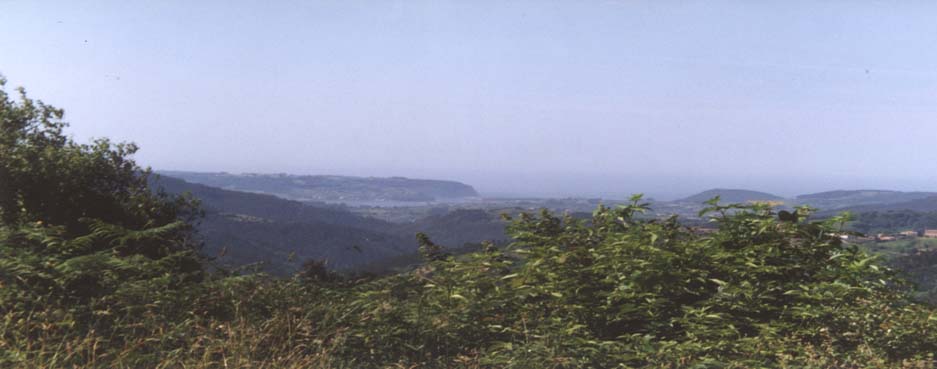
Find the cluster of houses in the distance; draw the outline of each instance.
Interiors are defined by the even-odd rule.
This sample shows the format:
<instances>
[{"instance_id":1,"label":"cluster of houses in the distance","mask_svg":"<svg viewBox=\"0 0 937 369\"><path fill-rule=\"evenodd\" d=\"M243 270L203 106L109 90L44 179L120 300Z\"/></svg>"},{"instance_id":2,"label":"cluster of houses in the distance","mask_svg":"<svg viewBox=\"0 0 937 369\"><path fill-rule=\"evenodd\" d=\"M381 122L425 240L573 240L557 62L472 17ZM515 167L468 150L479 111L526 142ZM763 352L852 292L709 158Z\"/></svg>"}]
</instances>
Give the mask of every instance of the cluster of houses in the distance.
<instances>
[{"instance_id":1,"label":"cluster of houses in the distance","mask_svg":"<svg viewBox=\"0 0 937 369\"><path fill-rule=\"evenodd\" d=\"M879 233L875 235L858 236L852 235L842 235L839 237L845 240L850 240L858 242L884 242L921 237L926 238L937 238L937 229L925 229L921 231L909 230L893 233Z\"/></svg>"},{"instance_id":2,"label":"cluster of houses in the distance","mask_svg":"<svg viewBox=\"0 0 937 369\"><path fill-rule=\"evenodd\" d=\"M885 242L905 239L922 238L932 238L937 239L937 229L925 229L920 231L910 230L903 231L896 233L880 233L873 235L837 234L841 239L856 242ZM709 227L691 227L690 230L697 234L709 234L715 232L717 229Z\"/></svg>"}]
</instances>

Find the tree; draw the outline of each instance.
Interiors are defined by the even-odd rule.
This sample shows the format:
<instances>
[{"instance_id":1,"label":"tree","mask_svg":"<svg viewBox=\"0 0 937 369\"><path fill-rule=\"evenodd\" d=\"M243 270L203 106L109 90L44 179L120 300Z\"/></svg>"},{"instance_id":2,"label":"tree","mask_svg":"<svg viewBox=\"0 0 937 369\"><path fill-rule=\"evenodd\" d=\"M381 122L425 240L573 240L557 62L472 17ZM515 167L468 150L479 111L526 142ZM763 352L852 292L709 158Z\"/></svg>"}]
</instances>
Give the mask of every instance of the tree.
<instances>
[{"instance_id":1,"label":"tree","mask_svg":"<svg viewBox=\"0 0 937 369\"><path fill-rule=\"evenodd\" d=\"M68 125L63 121L64 111L27 97L24 88L17 88L19 99L14 101L4 89L6 81L0 76L0 221L7 226L35 222L64 226L69 235L80 235L90 231L87 219L94 219L134 229L166 225L182 217L190 220L198 214L196 205L191 199L174 198L150 190L148 181L151 171L138 166L131 157L138 149L133 143L113 143L107 139L98 139L89 144L77 144L62 132Z\"/></svg>"},{"instance_id":2,"label":"tree","mask_svg":"<svg viewBox=\"0 0 937 369\"><path fill-rule=\"evenodd\" d=\"M0 366L4 366L2 342L14 347L30 347L42 332L59 329L76 334L132 331L142 312L158 309L178 309L178 305L168 304L183 288L203 279L203 270L191 221L199 214L196 202L186 197L171 197L148 187L149 170L141 168L130 158L137 149L134 144L112 144L108 139L99 139L90 144L78 144L64 134L63 111L27 97L24 89L18 89L19 99L13 101L3 88L6 81L0 78L0 317L16 323L0 331ZM115 341L128 335L115 333Z\"/></svg>"}]
</instances>

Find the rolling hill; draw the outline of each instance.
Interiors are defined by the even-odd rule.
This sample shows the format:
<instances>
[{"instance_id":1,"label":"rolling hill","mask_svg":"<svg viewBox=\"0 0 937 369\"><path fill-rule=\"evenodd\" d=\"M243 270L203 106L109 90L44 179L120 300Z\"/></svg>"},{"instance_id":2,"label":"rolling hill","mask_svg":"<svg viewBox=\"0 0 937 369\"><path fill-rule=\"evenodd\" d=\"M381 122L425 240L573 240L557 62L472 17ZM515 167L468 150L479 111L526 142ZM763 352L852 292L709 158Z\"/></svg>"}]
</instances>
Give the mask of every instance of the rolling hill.
<instances>
[{"instance_id":1,"label":"rolling hill","mask_svg":"<svg viewBox=\"0 0 937 369\"><path fill-rule=\"evenodd\" d=\"M709 200L719 195L721 203L743 203L753 201L784 201L783 197L763 192L740 189L711 189L676 201L678 202L701 203Z\"/></svg>"},{"instance_id":2,"label":"rolling hill","mask_svg":"<svg viewBox=\"0 0 937 369\"><path fill-rule=\"evenodd\" d=\"M937 193L931 192L908 192L885 190L837 190L811 194L800 195L795 198L795 201L800 204L804 204L824 210L832 210L858 206L911 203L937 195Z\"/></svg>"},{"instance_id":3,"label":"rolling hill","mask_svg":"<svg viewBox=\"0 0 937 369\"><path fill-rule=\"evenodd\" d=\"M381 178L320 175L257 174L209 173L174 171L163 171L159 173L187 181L225 189L249 192L272 194L283 198L305 202L350 203L425 202L444 201L459 201L480 196L471 186L454 181L419 179L412 179L400 177Z\"/></svg>"},{"instance_id":4,"label":"rolling hill","mask_svg":"<svg viewBox=\"0 0 937 369\"><path fill-rule=\"evenodd\" d=\"M894 203L876 204L850 206L836 209L838 211L849 211L854 213L873 212L877 212L900 211L905 210L919 212L937 212L937 195L908 201Z\"/></svg>"}]
</instances>

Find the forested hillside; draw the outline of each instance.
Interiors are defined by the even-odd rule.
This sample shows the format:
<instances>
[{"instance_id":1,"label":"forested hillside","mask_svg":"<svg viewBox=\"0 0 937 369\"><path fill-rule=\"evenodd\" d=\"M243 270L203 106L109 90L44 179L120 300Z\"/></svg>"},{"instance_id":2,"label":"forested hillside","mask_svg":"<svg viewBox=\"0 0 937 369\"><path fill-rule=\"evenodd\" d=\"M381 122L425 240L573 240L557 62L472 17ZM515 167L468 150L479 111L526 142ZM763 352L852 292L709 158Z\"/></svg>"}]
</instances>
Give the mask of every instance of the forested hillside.
<instances>
[{"instance_id":1,"label":"forested hillside","mask_svg":"<svg viewBox=\"0 0 937 369\"><path fill-rule=\"evenodd\" d=\"M719 229L704 235L682 226L676 218L650 219L638 216L648 210L639 195L618 209L598 207L589 219L523 213L510 219L510 245L485 244L478 252L454 256L432 241L433 235L417 235L422 266L384 277L344 278L315 262L305 263L301 271L288 279L210 269L199 255L193 226L200 215L194 200L150 189L149 172L132 161L136 146L99 140L89 144L77 144L64 133L63 112L25 97L12 98L0 87L0 331L0 367L9 368L665 368L896 368L929 368L937 365L937 309L912 299L913 289L874 257L839 239L847 219L839 216L820 222L806 220L807 208L780 216L767 204L723 206L711 200L702 215ZM484 220L482 214L466 213L452 220Z\"/></svg>"},{"instance_id":2,"label":"forested hillside","mask_svg":"<svg viewBox=\"0 0 937 369\"><path fill-rule=\"evenodd\" d=\"M796 201L801 204L805 204L830 211L839 209L859 206L909 203L930 197L937 196L937 193L929 192L909 192L878 190L837 190L811 194L800 195L796 197Z\"/></svg>"},{"instance_id":3,"label":"forested hillside","mask_svg":"<svg viewBox=\"0 0 937 369\"><path fill-rule=\"evenodd\" d=\"M303 203L270 195L227 190L188 182L161 174L150 180L155 189L162 189L171 194L190 194L199 199L204 215L196 225L199 239L204 241L203 253L216 259L221 266L236 267L258 263L262 270L278 275L288 275L296 272L303 262L310 260L324 261L329 268L347 271L369 270L376 265L399 265L391 260L411 260L417 249L415 235L421 231L439 235L440 244L455 248L484 241L506 241L505 224L496 212L481 210L456 210L428 216L415 222L393 223L357 215L337 205Z\"/></svg>"},{"instance_id":4,"label":"forested hillside","mask_svg":"<svg viewBox=\"0 0 937 369\"><path fill-rule=\"evenodd\" d=\"M288 275L296 272L305 260L322 260L333 269L349 269L415 251L414 232L408 235L399 231L397 225L356 215L343 209L309 205L268 195L225 190L188 182L165 176L160 176L151 181L154 186L174 194L190 193L201 201L205 214L197 225L199 238L205 242L204 254L217 258L219 263L230 267L258 263L262 270L279 275Z\"/></svg>"},{"instance_id":5,"label":"forested hillside","mask_svg":"<svg viewBox=\"0 0 937 369\"><path fill-rule=\"evenodd\" d=\"M861 212L854 215L853 219L850 223L850 228L859 232L868 234L883 233L895 233L910 230L920 232L926 229L937 229L937 211L925 212L920 212L909 210L895 210L893 211L879 211Z\"/></svg>"},{"instance_id":6,"label":"forested hillside","mask_svg":"<svg viewBox=\"0 0 937 369\"><path fill-rule=\"evenodd\" d=\"M857 213L868 212L876 212L899 211L907 210L919 212L937 212L937 196L929 196L913 200L895 203L891 203L868 205L861 205L846 207L841 210Z\"/></svg>"}]
</instances>

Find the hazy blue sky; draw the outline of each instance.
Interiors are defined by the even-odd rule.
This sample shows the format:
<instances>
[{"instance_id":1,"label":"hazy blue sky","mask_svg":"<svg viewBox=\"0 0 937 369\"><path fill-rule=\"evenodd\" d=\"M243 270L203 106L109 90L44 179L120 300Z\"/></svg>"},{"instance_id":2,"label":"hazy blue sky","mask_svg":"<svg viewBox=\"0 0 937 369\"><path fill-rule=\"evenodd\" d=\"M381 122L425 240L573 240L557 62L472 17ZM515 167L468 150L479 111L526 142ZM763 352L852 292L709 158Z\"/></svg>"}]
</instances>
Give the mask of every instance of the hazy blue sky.
<instances>
[{"instance_id":1,"label":"hazy blue sky","mask_svg":"<svg viewBox=\"0 0 937 369\"><path fill-rule=\"evenodd\" d=\"M881 187L937 190L937 2L929 1L490 1L218 1L0 1L0 69L12 86L25 85L32 96L64 108L76 139L103 136L140 143L139 162L160 169L310 173L451 178L465 181L488 193L615 195L640 191L665 198L711 187L749 187L787 195L824 189Z\"/></svg>"}]
</instances>

